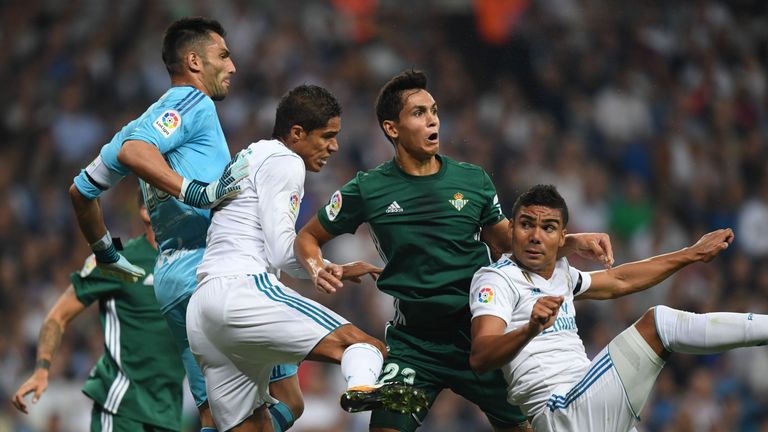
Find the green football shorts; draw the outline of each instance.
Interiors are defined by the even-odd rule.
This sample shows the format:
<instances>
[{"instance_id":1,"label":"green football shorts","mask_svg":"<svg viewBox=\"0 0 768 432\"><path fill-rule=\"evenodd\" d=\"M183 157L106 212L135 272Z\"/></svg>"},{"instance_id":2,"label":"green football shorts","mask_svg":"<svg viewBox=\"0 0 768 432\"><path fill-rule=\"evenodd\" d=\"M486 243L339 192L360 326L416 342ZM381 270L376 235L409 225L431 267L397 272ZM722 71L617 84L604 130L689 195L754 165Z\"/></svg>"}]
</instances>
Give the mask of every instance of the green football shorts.
<instances>
[{"instance_id":1,"label":"green football shorts","mask_svg":"<svg viewBox=\"0 0 768 432\"><path fill-rule=\"evenodd\" d=\"M108 431L115 432L133 432L137 431L148 432L173 432L173 430L137 421L124 416L112 414L105 410L99 405L94 402L91 417L91 432L104 432Z\"/></svg>"},{"instance_id":2,"label":"green football shorts","mask_svg":"<svg viewBox=\"0 0 768 432\"><path fill-rule=\"evenodd\" d=\"M469 335L460 331L448 331L437 334L418 333L388 325L386 333L386 342L389 348L389 355L383 366L379 382L400 382L413 385L426 391L430 407L440 392L447 388L477 405L486 415L491 424L498 428L512 428L525 422L526 418L518 408L509 404L506 399L507 393L507 384L500 370L479 374L475 373L469 366L471 339ZM400 414L379 409L372 412L370 427L390 428L405 432L414 431L422 422L428 413L428 409L416 414Z\"/></svg>"}]
</instances>

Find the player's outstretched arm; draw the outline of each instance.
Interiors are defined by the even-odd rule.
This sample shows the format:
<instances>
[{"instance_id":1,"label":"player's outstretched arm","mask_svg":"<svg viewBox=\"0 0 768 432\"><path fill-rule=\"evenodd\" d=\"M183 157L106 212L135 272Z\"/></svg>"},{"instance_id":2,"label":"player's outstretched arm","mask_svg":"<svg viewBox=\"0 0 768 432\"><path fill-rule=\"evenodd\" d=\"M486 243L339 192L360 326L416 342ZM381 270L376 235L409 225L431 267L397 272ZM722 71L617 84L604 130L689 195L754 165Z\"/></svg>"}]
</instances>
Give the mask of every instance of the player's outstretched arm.
<instances>
[{"instance_id":1,"label":"player's outstretched arm","mask_svg":"<svg viewBox=\"0 0 768 432\"><path fill-rule=\"evenodd\" d=\"M20 411L27 414L28 410L25 399L26 394L35 393L31 402L36 403L48 386L49 368L61 342L64 331L71 320L82 312L86 307L76 297L73 286L71 284L60 297L45 319L39 334L35 370L31 377L24 383L20 387L14 395L11 402Z\"/></svg>"},{"instance_id":2,"label":"player's outstretched arm","mask_svg":"<svg viewBox=\"0 0 768 432\"><path fill-rule=\"evenodd\" d=\"M90 199L82 194L74 183L70 188L70 197L80 229L94 253L98 266L108 273L125 280L136 281L145 274L144 270L132 264L119 253L105 224L101 207L97 199Z\"/></svg>"},{"instance_id":3,"label":"player's outstretched arm","mask_svg":"<svg viewBox=\"0 0 768 432\"><path fill-rule=\"evenodd\" d=\"M124 143L118 154L118 161L147 183L177 198L181 201L194 207L203 208L212 208L225 199L239 193L240 188L239 182L249 174L248 160L242 153L238 153L225 168L221 177L210 184L197 180L184 178L170 167L157 147L149 143L138 140L129 140Z\"/></svg>"},{"instance_id":4,"label":"player's outstretched arm","mask_svg":"<svg viewBox=\"0 0 768 432\"><path fill-rule=\"evenodd\" d=\"M317 290L324 293L335 293L335 291L343 286L341 279L343 272L341 266L334 264L326 264L323 259L321 246L331 240L334 236L325 230L316 215L298 232L294 245L294 250L299 261L304 267L311 278Z\"/></svg>"},{"instance_id":5,"label":"player's outstretched arm","mask_svg":"<svg viewBox=\"0 0 768 432\"><path fill-rule=\"evenodd\" d=\"M693 245L674 252L657 256L651 258L622 265L615 268L590 273L592 280L590 288L575 299L611 299L627 295L647 289L659 283L683 267L696 262L709 262L718 254L729 247L735 237L732 230L728 228L714 231L706 234Z\"/></svg>"},{"instance_id":6,"label":"player's outstretched arm","mask_svg":"<svg viewBox=\"0 0 768 432\"><path fill-rule=\"evenodd\" d=\"M604 233L579 233L566 235L565 245L559 251L558 258L567 256L574 252L585 258L602 263L605 268L609 268L613 265L614 260L611 241L609 236Z\"/></svg>"},{"instance_id":7,"label":"player's outstretched arm","mask_svg":"<svg viewBox=\"0 0 768 432\"><path fill-rule=\"evenodd\" d=\"M531 317L528 323L508 333L504 333L507 326L506 322L499 317L492 315L481 315L473 318L471 326L472 340L470 358L470 366L476 372L481 373L500 368L509 362L535 337L547 328L551 327L555 321L564 298L560 296L545 296L538 299L532 310Z\"/></svg>"}]
</instances>

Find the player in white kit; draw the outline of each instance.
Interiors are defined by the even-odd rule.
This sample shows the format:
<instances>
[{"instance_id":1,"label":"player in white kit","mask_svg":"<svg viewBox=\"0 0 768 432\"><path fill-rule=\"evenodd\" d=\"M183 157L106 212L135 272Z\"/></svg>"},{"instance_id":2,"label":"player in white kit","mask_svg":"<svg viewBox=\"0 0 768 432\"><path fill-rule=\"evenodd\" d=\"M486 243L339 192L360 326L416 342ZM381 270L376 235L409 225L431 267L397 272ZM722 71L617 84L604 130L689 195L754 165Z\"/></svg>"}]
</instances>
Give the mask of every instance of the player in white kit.
<instances>
[{"instance_id":1,"label":"player in white kit","mask_svg":"<svg viewBox=\"0 0 768 432\"><path fill-rule=\"evenodd\" d=\"M187 313L187 328L191 349L203 371L215 421L220 430L272 430L266 406L277 402L269 393L269 377L274 365L311 360L341 363L342 372L348 382L348 390L342 398L342 406L352 412L379 407L408 411L420 409L426 401L421 393L397 384L375 385L387 349L382 342L368 335L331 310L297 293L279 281L280 270L296 277L324 279L331 274L340 279L357 280L368 273L375 278L381 269L362 261L348 264L319 263L310 276L294 258L295 224L304 190L305 171L319 172L338 147L336 137L340 130L341 107L332 94L318 86L302 85L287 93L278 105L272 139L252 143L241 155L248 158L251 172L241 184L241 193L215 210L208 233L204 258L197 271L198 288L190 300Z\"/></svg>"},{"instance_id":2,"label":"player in white kit","mask_svg":"<svg viewBox=\"0 0 768 432\"><path fill-rule=\"evenodd\" d=\"M590 362L586 355L575 321L574 299L610 299L640 291L655 285L686 265L699 261L708 262L733 241L731 229L721 229L704 235L696 244L675 252L597 272L586 273L571 267L565 258L557 259L558 249L563 245L568 215L566 203L553 186L537 185L522 195L515 203L510 227L514 253L506 255L494 264L476 271L470 291L470 305L473 315L471 365L477 372L501 368L508 382L508 402L521 407L536 431L562 431L619 432L632 430L639 421L639 415L657 377L671 352L702 354L715 353L739 347L768 344L768 316L748 313L717 313L695 314L661 306L652 307L635 323L616 337Z\"/></svg>"}]
</instances>

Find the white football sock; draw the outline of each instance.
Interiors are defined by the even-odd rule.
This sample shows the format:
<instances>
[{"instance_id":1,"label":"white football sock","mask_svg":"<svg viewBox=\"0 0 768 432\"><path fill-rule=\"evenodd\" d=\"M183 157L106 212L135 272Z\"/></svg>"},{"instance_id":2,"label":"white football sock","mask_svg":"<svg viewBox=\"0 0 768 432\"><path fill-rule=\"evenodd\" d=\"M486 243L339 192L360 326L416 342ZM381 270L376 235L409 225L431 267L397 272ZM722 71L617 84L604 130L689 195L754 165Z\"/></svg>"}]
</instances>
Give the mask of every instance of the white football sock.
<instances>
[{"instance_id":1,"label":"white football sock","mask_svg":"<svg viewBox=\"0 0 768 432\"><path fill-rule=\"evenodd\" d=\"M653 309L657 331L664 346L668 351L695 354L710 354L723 352L735 348L768 344L768 315L761 315L749 313L729 313L725 312L698 314L677 310L664 306L658 306Z\"/></svg>"},{"instance_id":2,"label":"white football sock","mask_svg":"<svg viewBox=\"0 0 768 432\"><path fill-rule=\"evenodd\" d=\"M379 349L370 344L364 343L358 343L348 346L341 357L341 371L347 382L347 388L368 385L373 385L377 382L383 362L383 356Z\"/></svg>"}]
</instances>

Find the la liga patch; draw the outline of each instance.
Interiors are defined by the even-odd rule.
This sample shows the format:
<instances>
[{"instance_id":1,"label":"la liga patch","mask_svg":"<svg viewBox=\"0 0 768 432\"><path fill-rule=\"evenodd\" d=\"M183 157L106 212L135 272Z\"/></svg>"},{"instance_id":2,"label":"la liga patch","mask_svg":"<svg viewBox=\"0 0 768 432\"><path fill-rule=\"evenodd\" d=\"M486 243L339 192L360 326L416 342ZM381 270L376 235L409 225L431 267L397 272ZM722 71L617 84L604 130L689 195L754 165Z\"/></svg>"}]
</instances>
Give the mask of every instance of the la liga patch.
<instances>
[{"instance_id":1,"label":"la liga patch","mask_svg":"<svg viewBox=\"0 0 768 432\"><path fill-rule=\"evenodd\" d=\"M290 194L289 200L289 204L290 212L295 216L296 216L299 210L300 206L300 198L298 192L294 192Z\"/></svg>"},{"instance_id":2,"label":"la liga patch","mask_svg":"<svg viewBox=\"0 0 768 432\"><path fill-rule=\"evenodd\" d=\"M493 300L494 296L494 291L489 287L484 287L479 291L478 300L479 302L484 303L489 303Z\"/></svg>"},{"instance_id":3,"label":"la liga patch","mask_svg":"<svg viewBox=\"0 0 768 432\"><path fill-rule=\"evenodd\" d=\"M342 207L342 194L337 190L331 197L328 205L326 205L325 209L328 219L332 222L338 215Z\"/></svg>"},{"instance_id":4,"label":"la liga patch","mask_svg":"<svg viewBox=\"0 0 768 432\"><path fill-rule=\"evenodd\" d=\"M171 109L164 112L154 121L153 126L166 138L170 137L181 125L182 119L179 112Z\"/></svg>"}]
</instances>

